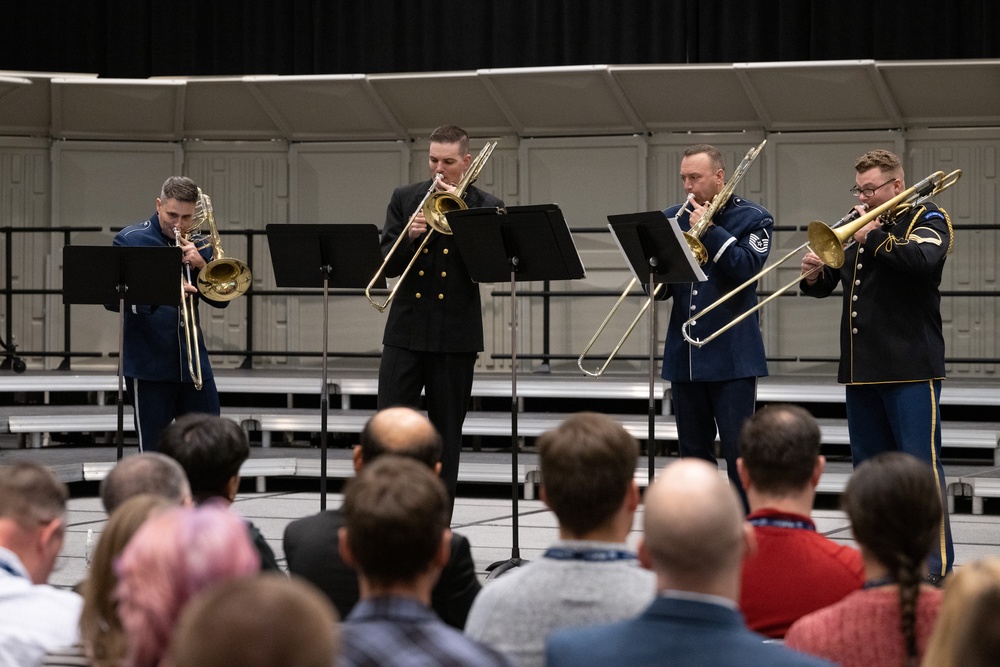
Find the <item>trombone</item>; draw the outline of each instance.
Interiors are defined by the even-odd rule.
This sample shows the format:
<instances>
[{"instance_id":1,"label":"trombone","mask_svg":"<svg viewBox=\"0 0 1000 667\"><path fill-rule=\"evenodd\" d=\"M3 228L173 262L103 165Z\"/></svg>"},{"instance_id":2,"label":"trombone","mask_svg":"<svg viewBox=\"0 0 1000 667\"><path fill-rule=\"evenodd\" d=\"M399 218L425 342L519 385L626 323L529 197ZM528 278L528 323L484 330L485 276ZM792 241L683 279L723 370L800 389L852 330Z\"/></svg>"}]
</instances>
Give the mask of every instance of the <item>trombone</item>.
<instances>
[{"instance_id":1,"label":"trombone","mask_svg":"<svg viewBox=\"0 0 1000 667\"><path fill-rule=\"evenodd\" d=\"M371 305L383 314L395 296L399 287L420 256L430 240L434 231L448 235L453 233L446 217L446 213L469 208L463 198L465 191L478 177L481 170L497 145L497 141L487 142L474 160L453 192L443 191L436 191L438 176L433 180L424 197L408 220L377 271L365 289L365 294ZM426 234L384 302L378 303L371 295L371 291L380 277L386 270L392 256L403 241L408 238L408 230L422 211L430 229Z\"/></svg>"},{"instance_id":2,"label":"trombone","mask_svg":"<svg viewBox=\"0 0 1000 667\"><path fill-rule=\"evenodd\" d=\"M707 230L712 219L729 199L738 184L762 150L766 143L766 139L747 152L729 180L712 200L700 220L687 231L683 235L693 256L700 265L704 265L708 258L708 252L700 238ZM578 366L583 373L592 377L600 377L619 351L653 301L659 294L663 287L663 283L657 284L652 294L645 302L605 361L593 371L584 368L584 359L638 281L637 277L633 277L579 356L577 362ZM693 199L693 194L689 194L687 198L675 215L679 219Z\"/></svg>"},{"instance_id":3,"label":"trombone","mask_svg":"<svg viewBox=\"0 0 1000 667\"><path fill-rule=\"evenodd\" d=\"M249 288L253 275L248 265L237 259L225 257L214 217L214 212L210 197L199 188L193 223L183 235L178 228L174 228L176 246L180 248L182 239L187 240L197 230L207 224L209 231L209 242L198 247L199 251L211 244L213 257L198 273L196 288L204 298L215 301L230 301L245 293ZM185 281L193 286L190 263L185 263L181 283L181 301L182 321L186 341L188 369L196 390L201 390L203 385L200 357L199 333L195 307L194 295L187 292L184 287Z\"/></svg>"},{"instance_id":4,"label":"trombone","mask_svg":"<svg viewBox=\"0 0 1000 667\"><path fill-rule=\"evenodd\" d=\"M881 205L855 218L856 210L849 214L830 227L821 221L813 221L808 226L808 241L789 252L777 262L767 267L702 310L698 316L689 319L681 327L682 335L688 343L700 347L710 342L740 322L761 309L771 301L795 286L811 272L805 272L717 330L704 338L696 338L691 333L691 327L696 325L698 319L733 297L741 291L778 267L804 248L808 248L817 255L824 264L833 268L840 268L845 260L845 249L853 244L853 236L868 223L886 212L915 206L955 184L962 175L962 170L955 170L948 174L938 171Z\"/></svg>"}]
</instances>

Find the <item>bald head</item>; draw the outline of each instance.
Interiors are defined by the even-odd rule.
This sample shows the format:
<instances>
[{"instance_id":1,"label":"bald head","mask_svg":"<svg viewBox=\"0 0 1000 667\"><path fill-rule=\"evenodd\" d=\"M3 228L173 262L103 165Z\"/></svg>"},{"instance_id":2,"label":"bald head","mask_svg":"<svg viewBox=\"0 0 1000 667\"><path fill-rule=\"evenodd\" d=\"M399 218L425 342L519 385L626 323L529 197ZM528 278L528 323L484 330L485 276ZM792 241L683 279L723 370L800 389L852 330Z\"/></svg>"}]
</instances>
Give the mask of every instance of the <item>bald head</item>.
<instances>
[{"instance_id":1,"label":"bald head","mask_svg":"<svg viewBox=\"0 0 1000 667\"><path fill-rule=\"evenodd\" d=\"M410 457L424 463L430 468L434 468L440 460L442 448L441 438L434 426L424 415L410 408L402 407L381 409L367 423L360 436L361 459L363 464L368 464L380 456L388 453Z\"/></svg>"},{"instance_id":2,"label":"bald head","mask_svg":"<svg viewBox=\"0 0 1000 667\"><path fill-rule=\"evenodd\" d=\"M667 467L647 490L645 500L643 549L644 558L657 574L661 583L675 589L718 594L729 594L728 586L735 582L737 595L741 559L743 555L745 534L742 508L735 493L720 475L716 467L698 459L685 458Z\"/></svg>"}]
</instances>

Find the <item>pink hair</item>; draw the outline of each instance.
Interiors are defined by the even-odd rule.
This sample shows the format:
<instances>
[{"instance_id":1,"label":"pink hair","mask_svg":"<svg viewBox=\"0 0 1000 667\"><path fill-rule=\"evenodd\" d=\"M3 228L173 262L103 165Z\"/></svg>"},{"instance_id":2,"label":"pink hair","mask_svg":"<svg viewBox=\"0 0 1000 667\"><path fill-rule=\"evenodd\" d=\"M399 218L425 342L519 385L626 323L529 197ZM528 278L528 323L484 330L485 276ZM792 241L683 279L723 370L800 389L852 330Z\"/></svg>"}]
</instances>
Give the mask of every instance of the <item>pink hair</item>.
<instances>
[{"instance_id":1,"label":"pink hair","mask_svg":"<svg viewBox=\"0 0 1000 667\"><path fill-rule=\"evenodd\" d=\"M130 649L124 665L135 667L155 665L165 653L177 619L183 606L193 595L212 584L260 571L259 557L250 540L245 522L229 510L215 505L207 505L196 508L178 508L154 517L144 523L123 551L117 567L119 579L116 595L119 601L119 611Z\"/></svg>"}]
</instances>

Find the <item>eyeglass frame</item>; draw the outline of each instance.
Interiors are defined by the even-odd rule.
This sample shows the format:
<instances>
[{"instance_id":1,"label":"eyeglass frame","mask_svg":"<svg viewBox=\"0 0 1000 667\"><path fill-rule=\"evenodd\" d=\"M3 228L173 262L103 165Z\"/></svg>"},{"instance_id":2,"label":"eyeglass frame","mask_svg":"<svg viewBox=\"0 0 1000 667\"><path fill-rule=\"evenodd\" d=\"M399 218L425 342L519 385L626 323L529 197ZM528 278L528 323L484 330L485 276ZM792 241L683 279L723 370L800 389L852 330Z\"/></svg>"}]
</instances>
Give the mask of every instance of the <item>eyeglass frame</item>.
<instances>
[{"instance_id":1,"label":"eyeglass frame","mask_svg":"<svg viewBox=\"0 0 1000 667\"><path fill-rule=\"evenodd\" d=\"M894 177L884 183L874 188L860 188L856 185L849 190L852 195L856 197L863 195L866 197L873 197L877 191L886 185L899 179Z\"/></svg>"}]
</instances>

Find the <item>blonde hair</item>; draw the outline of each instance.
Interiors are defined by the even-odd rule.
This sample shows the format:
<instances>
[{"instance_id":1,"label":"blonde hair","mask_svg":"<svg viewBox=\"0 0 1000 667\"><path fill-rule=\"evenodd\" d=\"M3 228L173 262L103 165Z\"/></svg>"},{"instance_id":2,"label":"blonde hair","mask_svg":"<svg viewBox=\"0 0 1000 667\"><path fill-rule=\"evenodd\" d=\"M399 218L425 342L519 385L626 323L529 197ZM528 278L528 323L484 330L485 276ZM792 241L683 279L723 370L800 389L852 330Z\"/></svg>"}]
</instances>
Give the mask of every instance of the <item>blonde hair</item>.
<instances>
[{"instance_id":1,"label":"blonde hair","mask_svg":"<svg viewBox=\"0 0 1000 667\"><path fill-rule=\"evenodd\" d=\"M986 557L958 568L946 580L943 599L939 615L925 654L923 665L938 667L958 667L961 663L957 657L963 644L978 639L969 635L968 626L976 620L970 617L970 609L976 606L976 602L985 596L1000 594L1000 557Z\"/></svg>"}]
</instances>

